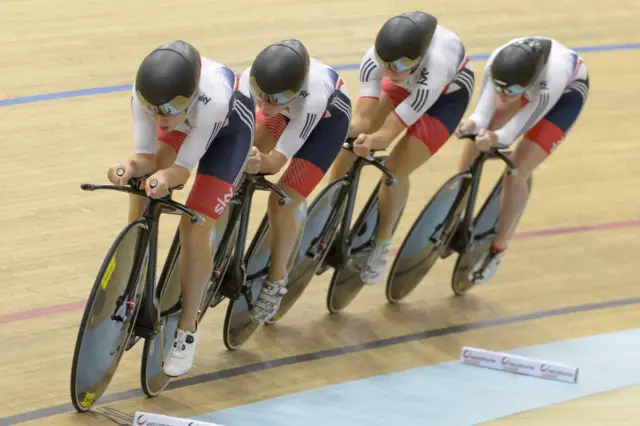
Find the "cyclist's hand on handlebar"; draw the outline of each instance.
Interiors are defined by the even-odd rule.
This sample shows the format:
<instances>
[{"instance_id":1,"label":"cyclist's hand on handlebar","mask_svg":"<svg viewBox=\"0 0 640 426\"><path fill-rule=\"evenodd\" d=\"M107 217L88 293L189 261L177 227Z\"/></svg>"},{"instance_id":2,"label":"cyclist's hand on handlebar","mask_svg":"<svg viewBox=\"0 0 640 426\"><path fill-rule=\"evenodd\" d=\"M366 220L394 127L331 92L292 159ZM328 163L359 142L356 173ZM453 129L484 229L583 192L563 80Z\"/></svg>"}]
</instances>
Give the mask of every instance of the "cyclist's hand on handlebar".
<instances>
[{"instance_id":1,"label":"cyclist's hand on handlebar","mask_svg":"<svg viewBox=\"0 0 640 426\"><path fill-rule=\"evenodd\" d=\"M498 144L498 139L496 134L492 131L485 129L481 129L476 137L476 147L481 151L485 152L490 150L494 145Z\"/></svg>"},{"instance_id":2,"label":"cyclist's hand on handlebar","mask_svg":"<svg viewBox=\"0 0 640 426\"><path fill-rule=\"evenodd\" d=\"M353 141L353 152L357 155L361 157L367 157L370 153L372 145L373 139L371 135L367 134L361 134Z\"/></svg>"},{"instance_id":3,"label":"cyclist's hand on handlebar","mask_svg":"<svg viewBox=\"0 0 640 426\"><path fill-rule=\"evenodd\" d=\"M169 183L166 174L165 170L160 170L147 178L145 188L146 193L149 197L154 198L161 198L169 195L170 189Z\"/></svg>"},{"instance_id":4,"label":"cyclist's hand on handlebar","mask_svg":"<svg viewBox=\"0 0 640 426\"><path fill-rule=\"evenodd\" d=\"M473 134L476 132L476 126L475 122L469 119L464 119L459 125L455 131L455 133L456 137L461 138L466 135Z\"/></svg>"},{"instance_id":5,"label":"cyclist's hand on handlebar","mask_svg":"<svg viewBox=\"0 0 640 426\"><path fill-rule=\"evenodd\" d=\"M108 170L107 176L109 181L115 185L127 185L129 179L134 175L135 171L135 167L132 161L126 161L124 162L118 163L111 166Z\"/></svg>"},{"instance_id":6,"label":"cyclist's hand on handlebar","mask_svg":"<svg viewBox=\"0 0 640 426\"><path fill-rule=\"evenodd\" d=\"M248 158L245 167L245 172L252 174L258 173L260 169L261 159L261 155L259 149L255 147L252 147Z\"/></svg>"}]
</instances>

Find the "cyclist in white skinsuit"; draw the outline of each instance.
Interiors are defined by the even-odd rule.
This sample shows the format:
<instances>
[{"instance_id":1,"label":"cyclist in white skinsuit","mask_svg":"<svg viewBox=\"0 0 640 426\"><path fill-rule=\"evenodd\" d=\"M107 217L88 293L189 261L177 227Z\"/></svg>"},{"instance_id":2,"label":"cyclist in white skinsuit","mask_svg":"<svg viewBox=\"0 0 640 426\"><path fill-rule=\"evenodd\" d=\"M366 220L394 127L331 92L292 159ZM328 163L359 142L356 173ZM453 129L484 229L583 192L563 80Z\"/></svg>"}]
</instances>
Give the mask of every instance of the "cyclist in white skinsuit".
<instances>
[{"instance_id":1,"label":"cyclist in white skinsuit","mask_svg":"<svg viewBox=\"0 0 640 426\"><path fill-rule=\"evenodd\" d=\"M516 176L505 175L499 215L498 230L490 250L471 270L470 280L477 284L486 282L494 275L505 253L508 241L512 238L520 218L524 211L529 194L527 181L533 172L557 148L576 121L586 101L589 88L588 72L583 60L576 52L549 38L541 37L528 37L514 39L496 49L491 55L485 68L483 87L479 101L472 115L462 123L456 133L460 136L467 134L477 134L476 143L467 143L460 162L461 171L477 156L478 149L485 150L496 144L509 146L522 137L511 158L518 169Z\"/></svg>"},{"instance_id":2,"label":"cyclist in white skinsuit","mask_svg":"<svg viewBox=\"0 0 640 426\"><path fill-rule=\"evenodd\" d=\"M134 127L135 154L129 159L109 168L108 177L114 184L126 184L129 178L151 174L147 181L157 183L154 187L147 185L147 194L152 197L165 197L170 188L185 184L191 175L191 170L198 164L197 174L186 205L204 215L207 222L203 225L192 224L187 216L183 216L180 223L181 252L180 261L182 300L182 312L172 349L164 360L164 372L170 376L178 376L185 373L191 368L199 335L196 322L202 296L212 268L212 250L210 237L215 222L224 211L227 202L232 197L252 146L255 126L254 105L248 85L242 85L231 70L223 65L202 57L194 47L184 41L175 41L157 48L144 59L138 70L132 93L132 107ZM142 214L144 203L140 197L131 196L129 220L135 220ZM124 169L124 175L118 176L117 169Z\"/></svg>"},{"instance_id":3,"label":"cyclist in white skinsuit","mask_svg":"<svg viewBox=\"0 0 640 426\"><path fill-rule=\"evenodd\" d=\"M361 275L364 284L375 284L383 278L386 269L393 228L406 202L409 191L409 177L413 171L430 159L446 142L457 127L467 108L474 89L474 75L462 41L455 33L437 24L437 18L426 13L417 11L402 14L389 19L378 33L373 47L366 52L360 66L360 93L349 133L349 137L358 137L354 143L354 152L362 157L368 155L371 149L386 149L406 128L406 133L394 147L385 165L398 180L397 186L380 185L379 194L380 221L376 233L375 246ZM342 150L331 173L331 181L342 177L355 158L348 150Z\"/></svg>"},{"instance_id":4,"label":"cyclist in white skinsuit","mask_svg":"<svg viewBox=\"0 0 640 426\"><path fill-rule=\"evenodd\" d=\"M277 205L278 197L272 196L269 200L268 214L271 237L271 262L267 278L257 299L253 305L252 318L255 323L267 322L277 313L288 282L287 262L292 252L298 230L295 211L316 187L338 154L347 134L351 117L351 105L346 85L334 69L310 57L302 43L297 40L283 40L267 47L257 56L252 65L241 75L241 81L249 81L259 109L256 114L257 125L254 151L260 151L259 155L253 156L247 165L247 172L277 173L289 162L288 166L278 183L293 201L290 205L283 207Z\"/></svg>"}]
</instances>

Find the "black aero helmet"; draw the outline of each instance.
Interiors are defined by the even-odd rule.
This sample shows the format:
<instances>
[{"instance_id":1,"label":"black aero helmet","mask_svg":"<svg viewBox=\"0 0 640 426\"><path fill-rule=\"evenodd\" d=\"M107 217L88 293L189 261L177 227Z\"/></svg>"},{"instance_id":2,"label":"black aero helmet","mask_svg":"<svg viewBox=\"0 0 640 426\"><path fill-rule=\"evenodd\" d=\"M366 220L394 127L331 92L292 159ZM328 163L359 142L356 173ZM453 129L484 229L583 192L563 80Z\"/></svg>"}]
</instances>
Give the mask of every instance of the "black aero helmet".
<instances>
[{"instance_id":1,"label":"black aero helmet","mask_svg":"<svg viewBox=\"0 0 640 426\"><path fill-rule=\"evenodd\" d=\"M375 40L375 53L384 66L399 72L408 70L416 66L428 49L438 24L437 18L429 14L419 11L414 11L395 16L386 21L378 33Z\"/></svg>"},{"instance_id":2,"label":"black aero helmet","mask_svg":"<svg viewBox=\"0 0 640 426\"><path fill-rule=\"evenodd\" d=\"M300 41L293 39L288 39L269 45L258 54L253 62L250 72L250 87L254 96L270 104L286 104L298 95L304 84L310 67L310 60L307 50Z\"/></svg>"},{"instance_id":3,"label":"black aero helmet","mask_svg":"<svg viewBox=\"0 0 640 426\"><path fill-rule=\"evenodd\" d=\"M495 86L498 90L507 94L514 95L521 94L530 87L537 80L547 61L552 45L551 40L539 38L526 38L517 41L506 46L500 51L496 55L491 65L491 78Z\"/></svg>"},{"instance_id":4,"label":"black aero helmet","mask_svg":"<svg viewBox=\"0 0 640 426\"><path fill-rule=\"evenodd\" d=\"M149 111L154 114L166 116L172 116L180 114L190 105L196 95L201 73L201 58L199 53L191 44L178 40L163 45L154 50L144 59L139 67L136 78L136 95L141 104Z\"/></svg>"}]
</instances>

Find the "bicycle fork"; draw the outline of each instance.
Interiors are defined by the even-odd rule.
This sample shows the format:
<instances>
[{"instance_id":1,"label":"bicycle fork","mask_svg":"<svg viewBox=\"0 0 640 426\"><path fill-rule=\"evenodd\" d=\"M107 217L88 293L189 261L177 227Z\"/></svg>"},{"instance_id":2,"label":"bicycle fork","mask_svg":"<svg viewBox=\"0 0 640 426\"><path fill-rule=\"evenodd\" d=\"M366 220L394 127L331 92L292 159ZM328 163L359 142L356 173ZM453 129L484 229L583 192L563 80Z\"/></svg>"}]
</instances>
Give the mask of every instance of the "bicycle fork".
<instances>
[{"instance_id":1,"label":"bicycle fork","mask_svg":"<svg viewBox=\"0 0 640 426\"><path fill-rule=\"evenodd\" d=\"M321 234L323 240L321 242L329 252L326 256L325 263L329 266L338 269L349 267L353 264L350 247L351 239L351 235L350 231L353 212L363 160L359 158L355 161L361 163L355 165L351 174L346 176L344 186L340 191L337 204L338 208L334 209L332 213L333 218L328 221ZM327 244L330 244L331 230L327 227L334 226L332 222L340 220L338 234L335 238L331 246L327 248ZM324 248L320 246L320 254ZM338 216L342 210L343 212L341 217Z\"/></svg>"}]
</instances>

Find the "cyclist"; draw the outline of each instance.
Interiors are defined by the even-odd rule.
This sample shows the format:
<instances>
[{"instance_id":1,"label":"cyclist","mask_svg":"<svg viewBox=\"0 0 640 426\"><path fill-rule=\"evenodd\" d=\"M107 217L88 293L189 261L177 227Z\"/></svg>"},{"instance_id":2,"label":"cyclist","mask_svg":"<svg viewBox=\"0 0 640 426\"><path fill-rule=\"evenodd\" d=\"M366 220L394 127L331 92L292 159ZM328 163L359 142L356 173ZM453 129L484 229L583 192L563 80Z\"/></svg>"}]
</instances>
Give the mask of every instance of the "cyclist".
<instances>
[{"instance_id":1,"label":"cyclist","mask_svg":"<svg viewBox=\"0 0 640 426\"><path fill-rule=\"evenodd\" d=\"M395 16L386 21L376 36L375 43L365 54L360 64L360 92L349 133L349 137L355 137L354 152L364 157L373 149L386 149L406 128L406 133L400 138L385 164L398 180L398 185L391 187L380 185L379 194L380 219L374 248L361 274L364 284L374 284L380 281L385 273L393 228L408 197L410 174L433 156L445 143L454 132L466 110L474 89L474 74L462 41L455 33L439 25L436 17L420 11L414 11ZM331 180L340 179L351 165L355 157L350 151L342 150L332 169Z\"/></svg>"},{"instance_id":2,"label":"cyclist","mask_svg":"<svg viewBox=\"0 0 640 426\"><path fill-rule=\"evenodd\" d=\"M250 86L258 107L256 115L257 124L254 151L260 152L247 163L246 171L253 173L276 173L289 163L278 184L293 201L287 206L282 208L277 204L279 197L272 194L268 203L268 216L271 235L271 262L267 278L252 309L252 318L255 323L263 323L270 320L277 312L287 285L287 264L294 248L297 232L296 211L321 180L338 154L342 145L346 139L351 117L351 105L346 85L334 69L310 57L305 47L300 41L291 39L272 43L259 53L250 67L245 70L240 81L250 81Z\"/></svg>"},{"instance_id":3,"label":"cyclist","mask_svg":"<svg viewBox=\"0 0 640 426\"><path fill-rule=\"evenodd\" d=\"M132 92L132 102L135 154L129 159L109 167L108 179L115 184L125 185L129 178L148 175L147 196L159 198L167 196L170 189L186 183L191 175L191 170L198 164L195 180L186 204L206 217L205 225L194 225L184 215L180 222L181 251L180 256L180 275L183 305L181 316L172 348L164 361L163 371L170 376L178 376L185 373L191 368L198 339L197 316L204 290L212 269L213 224L224 211L236 188L252 145L255 127L255 109L248 85L242 85L232 70L221 64L200 56L195 47L183 41L174 41L156 48L144 59L138 69ZM129 220L136 220L141 214L145 205L143 197L131 196L129 207Z\"/></svg>"},{"instance_id":4,"label":"cyclist","mask_svg":"<svg viewBox=\"0 0 640 426\"><path fill-rule=\"evenodd\" d=\"M511 158L517 167L517 173L514 177L505 174L499 214L498 229L490 250L471 270L470 280L474 283L484 283L494 275L504 255L508 244L525 209L529 194L527 182L533 171L558 147L577 119L587 99L589 87L588 72L583 60L576 52L549 38L543 37L527 37L514 39L496 49L489 58L485 68L482 91L477 105L472 115L461 123L456 132L459 137L465 134L478 134L475 143L469 141L461 157L460 170L464 169L475 157L479 150L486 150L497 144L510 145L522 136Z\"/></svg>"}]
</instances>

